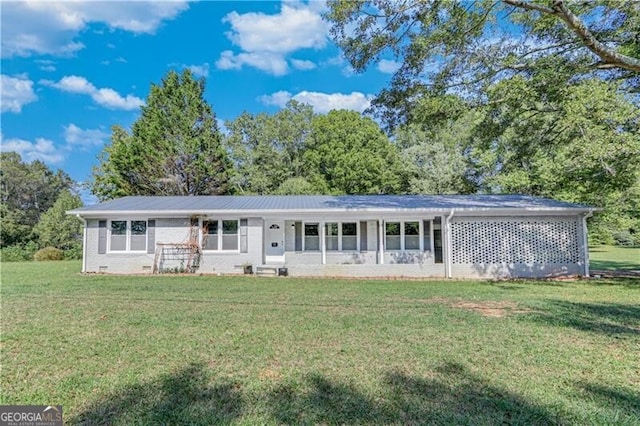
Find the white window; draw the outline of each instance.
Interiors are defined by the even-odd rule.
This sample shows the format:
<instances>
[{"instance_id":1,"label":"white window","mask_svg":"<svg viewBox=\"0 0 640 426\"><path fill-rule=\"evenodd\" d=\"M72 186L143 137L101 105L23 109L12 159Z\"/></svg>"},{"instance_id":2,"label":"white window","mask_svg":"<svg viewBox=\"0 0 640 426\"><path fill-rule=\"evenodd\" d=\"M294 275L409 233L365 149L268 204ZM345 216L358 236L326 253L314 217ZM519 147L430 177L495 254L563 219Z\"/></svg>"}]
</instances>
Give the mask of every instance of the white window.
<instances>
[{"instance_id":1,"label":"white window","mask_svg":"<svg viewBox=\"0 0 640 426\"><path fill-rule=\"evenodd\" d=\"M389 251L402 251L406 250L411 251L416 250L422 250L423 238L423 223L420 221L400 221L396 222L385 222L385 248ZM426 248L428 251L429 247Z\"/></svg>"},{"instance_id":2,"label":"white window","mask_svg":"<svg viewBox=\"0 0 640 426\"><path fill-rule=\"evenodd\" d=\"M203 221L202 232L202 246L204 250L221 251L238 251L239 247L239 220L209 220L207 221Z\"/></svg>"},{"instance_id":3,"label":"white window","mask_svg":"<svg viewBox=\"0 0 640 426\"><path fill-rule=\"evenodd\" d=\"M326 251L354 251L358 249L358 224L355 222L345 222L343 223L326 223L325 227L326 231L325 230Z\"/></svg>"},{"instance_id":4,"label":"white window","mask_svg":"<svg viewBox=\"0 0 640 426\"><path fill-rule=\"evenodd\" d=\"M320 242L319 223L304 223L304 251L318 251L320 248L319 242Z\"/></svg>"},{"instance_id":5,"label":"white window","mask_svg":"<svg viewBox=\"0 0 640 426\"><path fill-rule=\"evenodd\" d=\"M339 251L339 223L326 223L325 227L326 231L326 251Z\"/></svg>"},{"instance_id":6,"label":"white window","mask_svg":"<svg viewBox=\"0 0 640 426\"><path fill-rule=\"evenodd\" d=\"M385 222L386 236L386 240L385 247L387 251L396 250L401 250L401 222Z\"/></svg>"},{"instance_id":7,"label":"white window","mask_svg":"<svg viewBox=\"0 0 640 426\"><path fill-rule=\"evenodd\" d=\"M130 221L126 220L112 220L109 227L110 233L110 251L146 251L147 247L147 220L134 220Z\"/></svg>"}]
</instances>

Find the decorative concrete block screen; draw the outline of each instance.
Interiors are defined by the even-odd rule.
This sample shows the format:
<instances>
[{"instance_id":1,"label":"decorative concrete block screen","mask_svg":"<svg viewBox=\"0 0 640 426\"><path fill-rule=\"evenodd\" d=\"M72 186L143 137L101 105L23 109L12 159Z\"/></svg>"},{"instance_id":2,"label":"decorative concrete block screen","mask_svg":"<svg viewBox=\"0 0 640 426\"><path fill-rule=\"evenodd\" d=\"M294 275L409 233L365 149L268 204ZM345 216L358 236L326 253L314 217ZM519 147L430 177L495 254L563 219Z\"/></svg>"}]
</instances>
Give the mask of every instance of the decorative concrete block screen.
<instances>
[{"instance_id":1,"label":"decorative concrete block screen","mask_svg":"<svg viewBox=\"0 0 640 426\"><path fill-rule=\"evenodd\" d=\"M576 218L549 217L499 218L480 217L476 218L460 218L452 223L452 263L457 264L496 264L503 263L574 264L579 262L580 258L578 242L578 235L579 227Z\"/></svg>"}]
</instances>

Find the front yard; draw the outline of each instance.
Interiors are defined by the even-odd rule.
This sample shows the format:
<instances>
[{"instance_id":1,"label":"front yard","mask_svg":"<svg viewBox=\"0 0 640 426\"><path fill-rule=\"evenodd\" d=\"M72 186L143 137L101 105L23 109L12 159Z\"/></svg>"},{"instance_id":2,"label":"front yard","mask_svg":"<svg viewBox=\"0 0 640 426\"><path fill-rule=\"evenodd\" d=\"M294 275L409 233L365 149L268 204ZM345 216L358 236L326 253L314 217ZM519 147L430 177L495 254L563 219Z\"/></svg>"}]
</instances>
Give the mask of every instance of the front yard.
<instances>
[{"instance_id":1,"label":"front yard","mask_svg":"<svg viewBox=\"0 0 640 426\"><path fill-rule=\"evenodd\" d=\"M0 404L63 404L66 423L141 424L210 424L214 423L275 424L434 423L471 424L640 424L640 279L533 282L529 281L374 281L202 276L119 276L81 275L79 262L2 263L2 387Z\"/></svg>"}]
</instances>

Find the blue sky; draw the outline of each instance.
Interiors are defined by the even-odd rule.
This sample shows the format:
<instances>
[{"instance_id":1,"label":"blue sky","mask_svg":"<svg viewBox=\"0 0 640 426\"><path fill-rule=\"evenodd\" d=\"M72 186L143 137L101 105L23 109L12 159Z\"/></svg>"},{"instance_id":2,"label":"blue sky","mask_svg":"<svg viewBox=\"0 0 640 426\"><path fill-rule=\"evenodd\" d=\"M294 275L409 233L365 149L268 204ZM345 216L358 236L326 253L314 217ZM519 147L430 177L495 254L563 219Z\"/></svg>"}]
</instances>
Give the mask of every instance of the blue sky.
<instances>
[{"instance_id":1,"label":"blue sky","mask_svg":"<svg viewBox=\"0 0 640 426\"><path fill-rule=\"evenodd\" d=\"M168 2L83 1L65 2L1 2L1 125L2 151L18 151L27 162L39 158L55 169L60 167L79 183L88 180L99 153L109 138L111 126L117 124L128 128L137 118L151 83L159 83L169 69L181 70L186 67L207 80L206 98L220 120L232 120L242 112L275 112L291 98L313 105L316 111L322 113L337 107L363 111L371 97L387 84L397 64L387 60L363 74L354 74L328 36L328 26L320 18L325 2Z\"/></svg>"}]
</instances>

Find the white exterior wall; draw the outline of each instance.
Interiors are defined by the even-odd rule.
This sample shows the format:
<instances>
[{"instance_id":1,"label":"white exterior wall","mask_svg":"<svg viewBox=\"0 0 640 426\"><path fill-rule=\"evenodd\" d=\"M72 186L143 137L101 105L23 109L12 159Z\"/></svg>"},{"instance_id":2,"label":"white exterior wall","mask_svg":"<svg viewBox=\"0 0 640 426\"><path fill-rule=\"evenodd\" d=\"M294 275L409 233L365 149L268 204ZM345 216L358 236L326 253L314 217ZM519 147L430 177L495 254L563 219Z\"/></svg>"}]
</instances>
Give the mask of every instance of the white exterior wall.
<instances>
[{"instance_id":1,"label":"white exterior wall","mask_svg":"<svg viewBox=\"0 0 640 426\"><path fill-rule=\"evenodd\" d=\"M543 216L530 215L506 217L484 216L452 216L451 221L451 235L447 235L443 220L444 263L436 264L430 251L384 252L384 264L378 264L378 221L369 220L367 226L367 250L348 252L326 251L324 265L321 251L307 252L285 251L285 264L291 276L350 276L445 277L445 263L451 258L451 278L494 278L533 277L540 278L564 275L582 275L585 271L585 263L588 259L582 216L573 215ZM152 273L154 253L112 252L98 254L99 232L98 219L86 219L85 272L126 273ZM262 218L247 218L247 253L204 251L202 255L198 272L217 274L238 273L240 264L251 264L255 267L264 264L264 235ZM155 243L179 243L188 241L191 221L187 218L156 219ZM291 226L284 226L285 248L294 246L295 234Z\"/></svg>"},{"instance_id":2,"label":"white exterior wall","mask_svg":"<svg viewBox=\"0 0 640 426\"><path fill-rule=\"evenodd\" d=\"M262 249L263 245L263 220L260 218L248 218L247 229L247 253L233 252L219 252L203 251L200 267L197 272L204 273L220 273L225 274L242 272L237 267L243 264L260 265L263 263Z\"/></svg>"},{"instance_id":3,"label":"white exterior wall","mask_svg":"<svg viewBox=\"0 0 640 426\"><path fill-rule=\"evenodd\" d=\"M90 218L87 222L87 242L85 250L86 260L86 272L97 272L127 274L146 273L152 273L156 253L116 252L98 253L98 242L99 238L98 221ZM232 252L218 252L204 251L201 256L199 272L206 273L230 273L239 272L236 266L246 263L257 265L262 264L262 218L249 218L247 225L248 253ZM156 244L184 243L188 241L190 230L190 218L166 218L164 219L156 219L155 234L155 240ZM179 260L166 260L162 266L168 268L181 266Z\"/></svg>"},{"instance_id":4,"label":"white exterior wall","mask_svg":"<svg viewBox=\"0 0 640 426\"><path fill-rule=\"evenodd\" d=\"M451 221L451 274L453 278L542 278L571 275L580 275L584 273L585 249L583 241L583 229L581 216L537 216L515 217L454 217Z\"/></svg>"}]
</instances>

